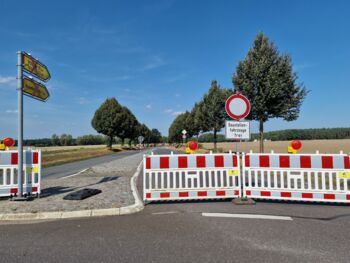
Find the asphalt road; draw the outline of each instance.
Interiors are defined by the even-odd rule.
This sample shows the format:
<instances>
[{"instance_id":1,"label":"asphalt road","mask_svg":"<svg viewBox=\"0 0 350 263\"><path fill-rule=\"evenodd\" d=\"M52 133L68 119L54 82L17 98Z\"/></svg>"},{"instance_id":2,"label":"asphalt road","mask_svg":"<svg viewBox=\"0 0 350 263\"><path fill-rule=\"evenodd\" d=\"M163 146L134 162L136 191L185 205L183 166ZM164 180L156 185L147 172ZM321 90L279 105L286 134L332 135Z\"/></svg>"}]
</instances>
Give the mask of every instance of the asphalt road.
<instances>
[{"instance_id":1,"label":"asphalt road","mask_svg":"<svg viewBox=\"0 0 350 263\"><path fill-rule=\"evenodd\" d=\"M61 165L45 168L43 170L42 177L45 178L57 178L66 176L74 174L91 167L100 164L119 159L139 153L140 153L140 151L124 151L126 152L121 152L109 155L99 157L80 161ZM150 150L148 150L143 150L142 152L146 152Z\"/></svg>"},{"instance_id":2,"label":"asphalt road","mask_svg":"<svg viewBox=\"0 0 350 263\"><path fill-rule=\"evenodd\" d=\"M240 206L228 201L222 202L193 202L148 204L142 212L127 216L64 220L12 225L0 224L0 262L129 262L210 262L349 262L350 258L349 244L350 234L350 206L271 202L259 202L255 205ZM290 220L223 218L213 213L260 215L286 216ZM202 213L209 213L215 217L205 217ZM158 152L166 152L161 148Z\"/></svg>"}]
</instances>

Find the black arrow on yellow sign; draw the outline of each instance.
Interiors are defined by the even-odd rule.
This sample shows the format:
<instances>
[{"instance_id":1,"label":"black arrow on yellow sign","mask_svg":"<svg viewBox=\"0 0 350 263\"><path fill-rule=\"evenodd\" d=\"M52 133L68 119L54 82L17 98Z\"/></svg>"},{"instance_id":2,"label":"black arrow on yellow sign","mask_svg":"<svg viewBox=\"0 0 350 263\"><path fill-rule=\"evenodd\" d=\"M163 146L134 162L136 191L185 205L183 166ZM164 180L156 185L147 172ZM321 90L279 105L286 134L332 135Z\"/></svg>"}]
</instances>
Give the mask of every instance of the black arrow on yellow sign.
<instances>
[{"instance_id":1,"label":"black arrow on yellow sign","mask_svg":"<svg viewBox=\"0 0 350 263\"><path fill-rule=\"evenodd\" d=\"M43 81L48 81L51 77L47 67L38 60L34 58L30 55L24 52L22 52L22 60L23 68L26 72L31 74Z\"/></svg>"},{"instance_id":2,"label":"black arrow on yellow sign","mask_svg":"<svg viewBox=\"0 0 350 263\"><path fill-rule=\"evenodd\" d=\"M46 86L38 82L33 79L27 77L23 77L23 81L22 86L24 95L26 95L35 99L45 102L49 97L50 96Z\"/></svg>"}]
</instances>

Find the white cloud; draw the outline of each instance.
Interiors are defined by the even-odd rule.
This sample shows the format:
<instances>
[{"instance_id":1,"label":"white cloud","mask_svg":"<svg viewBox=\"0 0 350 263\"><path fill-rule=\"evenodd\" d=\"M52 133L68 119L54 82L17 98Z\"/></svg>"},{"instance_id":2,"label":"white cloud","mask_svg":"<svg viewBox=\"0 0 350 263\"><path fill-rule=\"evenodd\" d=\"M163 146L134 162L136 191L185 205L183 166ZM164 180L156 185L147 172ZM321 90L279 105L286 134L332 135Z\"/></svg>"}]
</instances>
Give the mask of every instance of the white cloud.
<instances>
[{"instance_id":1,"label":"white cloud","mask_svg":"<svg viewBox=\"0 0 350 263\"><path fill-rule=\"evenodd\" d=\"M166 64L164 60L161 57L157 56L153 56L150 62L145 65L142 69L144 71L151 70L157 68Z\"/></svg>"},{"instance_id":2,"label":"white cloud","mask_svg":"<svg viewBox=\"0 0 350 263\"><path fill-rule=\"evenodd\" d=\"M13 86L17 85L16 84L16 80L17 81L16 77L10 76L0 76L0 85Z\"/></svg>"},{"instance_id":3,"label":"white cloud","mask_svg":"<svg viewBox=\"0 0 350 263\"><path fill-rule=\"evenodd\" d=\"M152 107L152 105L151 104L147 104L146 107L147 109L151 109Z\"/></svg>"},{"instance_id":4,"label":"white cloud","mask_svg":"<svg viewBox=\"0 0 350 263\"><path fill-rule=\"evenodd\" d=\"M85 105L89 103L89 100L84 97L79 97L78 100L78 104L83 105Z\"/></svg>"},{"instance_id":5,"label":"white cloud","mask_svg":"<svg viewBox=\"0 0 350 263\"><path fill-rule=\"evenodd\" d=\"M173 111L173 109L165 109L164 112L167 113L172 113Z\"/></svg>"},{"instance_id":6,"label":"white cloud","mask_svg":"<svg viewBox=\"0 0 350 263\"><path fill-rule=\"evenodd\" d=\"M12 110L8 109L7 111L6 109L6 113L10 114L14 114L18 113L18 110Z\"/></svg>"},{"instance_id":7,"label":"white cloud","mask_svg":"<svg viewBox=\"0 0 350 263\"><path fill-rule=\"evenodd\" d=\"M183 111L175 111L177 112L173 112L172 115L176 116L184 113Z\"/></svg>"}]
</instances>

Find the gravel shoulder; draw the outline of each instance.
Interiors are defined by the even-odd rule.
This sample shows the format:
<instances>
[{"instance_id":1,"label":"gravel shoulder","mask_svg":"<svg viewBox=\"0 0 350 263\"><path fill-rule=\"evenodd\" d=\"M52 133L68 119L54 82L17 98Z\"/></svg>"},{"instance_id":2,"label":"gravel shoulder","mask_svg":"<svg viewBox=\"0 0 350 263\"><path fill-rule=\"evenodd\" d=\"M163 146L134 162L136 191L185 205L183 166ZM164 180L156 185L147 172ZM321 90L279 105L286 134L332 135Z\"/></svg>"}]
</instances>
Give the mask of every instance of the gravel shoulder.
<instances>
[{"instance_id":1,"label":"gravel shoulder","mask_svg":"<svg viewBox=\"0 0 350 263\"><path fill-rule=\"evenodd\" d=\"M32 201L22 202L14 202L6 200L0 200L0 209L1 213L23 213L54 212L85 210L115 208L119 208L131 205L135 203L130 184L130 179L134 174L143 157L143 153L138 153L131 156L128 156L102 164L94 166L81 173L74 176L54 179L46 178L42 179L42 193L40 198L36 198ZM85 188L92 188L101 190L101 193L83 200L76 201L68 200L63 200L63 197L68 194Z\"/></svg>"}]
</instances>

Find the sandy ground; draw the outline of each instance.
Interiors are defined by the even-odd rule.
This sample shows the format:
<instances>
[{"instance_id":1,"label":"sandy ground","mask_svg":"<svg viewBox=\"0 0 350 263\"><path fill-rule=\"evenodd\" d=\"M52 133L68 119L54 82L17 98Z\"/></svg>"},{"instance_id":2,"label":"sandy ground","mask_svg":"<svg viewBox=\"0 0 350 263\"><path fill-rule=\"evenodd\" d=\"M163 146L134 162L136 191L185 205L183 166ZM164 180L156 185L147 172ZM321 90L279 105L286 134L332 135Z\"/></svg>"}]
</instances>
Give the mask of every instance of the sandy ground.
<instances>
[{"instance_id":1,"label":"sandy ground","mask_svg":"<svg viewBox=\"0 0 350 263\"><path fill-rule=\"evenodd\" d=\"M341 150L345 153L350 153L350 139L344 139L340 140L306 140L302 141L303 145L299 153L315 153L315 151L319 151L321 153L339 153ZM266 141L264 144L265 148L265 152L271 152L271 150L277 153L286 153L290 142L288 141ZM238 147L239 151L244 152L249 152L251 149L254 153L259 151L259 142L242 142L238 143ZM231 150L235 151L236 143L226 143L218 143L218 148L222 148L225 152ZM209 150L213 149L213 143L202 143L203 147Z\"/></svg>"}]
</instances>

